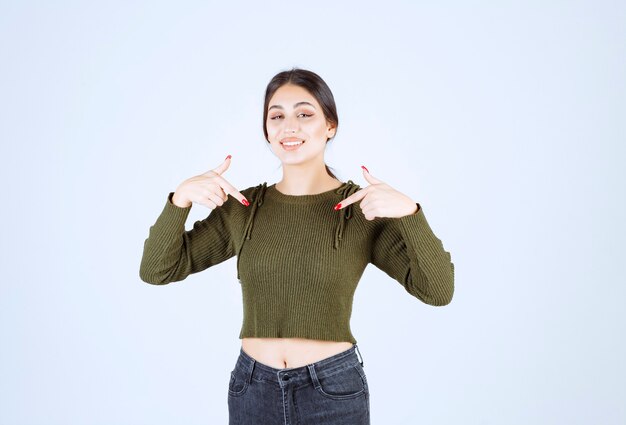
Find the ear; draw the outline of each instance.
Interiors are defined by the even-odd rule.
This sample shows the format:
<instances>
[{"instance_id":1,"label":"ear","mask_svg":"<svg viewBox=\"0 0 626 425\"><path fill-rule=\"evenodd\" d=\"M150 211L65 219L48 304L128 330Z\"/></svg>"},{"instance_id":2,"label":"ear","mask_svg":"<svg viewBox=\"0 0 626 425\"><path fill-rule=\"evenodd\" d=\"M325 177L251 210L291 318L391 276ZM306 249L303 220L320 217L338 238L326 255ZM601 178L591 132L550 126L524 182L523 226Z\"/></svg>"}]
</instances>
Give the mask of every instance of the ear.
<instances>
[{"instance_id":1,"label":"ear","mask_svg":"<svg viewBox=\"0 0 626 425\"><path fill-rule=\"evenodd\" d=\"M330 138L334 137L334 136L336 132L336 127L332 125L327 127L327 137Z\"/></svg>"}]
</instances>

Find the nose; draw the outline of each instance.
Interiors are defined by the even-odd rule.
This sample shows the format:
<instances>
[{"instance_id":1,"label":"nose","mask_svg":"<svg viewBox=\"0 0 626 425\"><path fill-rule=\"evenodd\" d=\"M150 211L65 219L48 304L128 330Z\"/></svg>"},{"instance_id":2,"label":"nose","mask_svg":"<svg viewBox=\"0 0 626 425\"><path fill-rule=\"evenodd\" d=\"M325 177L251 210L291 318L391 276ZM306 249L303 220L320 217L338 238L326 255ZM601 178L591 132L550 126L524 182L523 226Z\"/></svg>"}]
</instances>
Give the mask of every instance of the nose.
<instances>
[{"instance_id":1,"label":"nose","mask_svg":"<svg viewBox=\"0 0 626 425\"><path fill-rule=\"evenodd\" d=\"M285 122L285 126L284 129L285 133L296 133L296 132L298 128L298 122L296 117L296 119L292 118L288 119L285 119L284 124Z\"/></svg>"}]
</instances>

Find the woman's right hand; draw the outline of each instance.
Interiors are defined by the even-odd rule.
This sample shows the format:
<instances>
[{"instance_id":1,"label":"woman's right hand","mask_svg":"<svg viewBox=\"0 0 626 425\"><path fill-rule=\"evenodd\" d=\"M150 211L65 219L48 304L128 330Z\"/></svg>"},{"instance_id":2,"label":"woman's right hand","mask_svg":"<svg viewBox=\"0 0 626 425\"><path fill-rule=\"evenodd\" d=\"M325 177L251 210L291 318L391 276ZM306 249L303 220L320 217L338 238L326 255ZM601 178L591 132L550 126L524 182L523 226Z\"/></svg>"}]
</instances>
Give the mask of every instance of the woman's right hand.
<instances>
[{"instance_id":1,"label":"woman's right hand","mask_svg":"<svg viewBox=\"0 0 626 425\"><path fill-rule=\"evenodd\" d=\"M177 206L183 208L188 208L194 203L204 205L213 210L228 200L228 195L231 195L244 205L248 206L249 202L239 191L221 176L229 167L231 160L231 155L228 155L223 163L216 168L199 175L190 178L182 182L176 190L172 198L172 202Z\"/></svg>"}]
</instances>

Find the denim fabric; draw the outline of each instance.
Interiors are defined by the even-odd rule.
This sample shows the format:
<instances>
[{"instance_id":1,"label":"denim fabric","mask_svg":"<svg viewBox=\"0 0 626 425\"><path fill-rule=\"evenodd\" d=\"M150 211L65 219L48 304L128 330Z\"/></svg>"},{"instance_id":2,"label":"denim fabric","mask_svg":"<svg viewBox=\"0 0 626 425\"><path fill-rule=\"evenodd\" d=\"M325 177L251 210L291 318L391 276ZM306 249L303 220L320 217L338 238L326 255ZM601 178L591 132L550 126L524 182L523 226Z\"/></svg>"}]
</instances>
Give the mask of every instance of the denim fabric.
<instances>
[{"instance_id":1,"label":"denim fabric","mask_svg":"<svg viewBox=\"0 0 626 425\"><path fill-rule=\"evenodd\" d=\"M356 343L350 349L308 365L296 368L277 369L256 361L241 348L240 353L230 377L228 393L229 425L362 425L370 425L369 399L370 395L362 361L356 356Z\"/></svg>"}]
</instances>

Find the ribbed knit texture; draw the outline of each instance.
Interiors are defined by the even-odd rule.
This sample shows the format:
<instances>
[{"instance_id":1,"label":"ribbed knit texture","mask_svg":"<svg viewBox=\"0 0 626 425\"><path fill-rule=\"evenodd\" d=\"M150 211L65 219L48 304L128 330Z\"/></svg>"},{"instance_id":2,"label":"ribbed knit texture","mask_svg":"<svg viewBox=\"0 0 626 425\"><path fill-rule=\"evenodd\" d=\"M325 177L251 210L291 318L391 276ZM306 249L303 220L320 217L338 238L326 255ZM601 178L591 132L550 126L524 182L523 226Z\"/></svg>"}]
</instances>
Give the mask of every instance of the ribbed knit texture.
<instances>
[{"instance_id":1,"label":"ribbed knit texture","mask_svg":"<svg viewBox=\"0 0 626 425\"><path fill-rule=\"evenodd\" d=\"M357 202L337 212L333 206L361 188L350 180L339 188L312 195L286 195L265 183L239 191L251 202L247 208L231 196L224 204L211 211L207 218L195 222L191 230L185 231L185 222L191 208L180 208L171 202L172 192L168 195L165 207L150 230L144 246L139 275L143 281L154 284L164 284L185 279L189 274L198 272L237 255L237 269L243 297L243 322L239 337L295 337L324 340L357 342L350 329L353 298L357 285L368 263L372 263L402 285L408 293L428 304L439 306L448 304L452 299L454 288L454 264L427 222L420 204L416 213L404 217L366 219Z\"/></svg>"}]
</instances>

